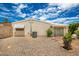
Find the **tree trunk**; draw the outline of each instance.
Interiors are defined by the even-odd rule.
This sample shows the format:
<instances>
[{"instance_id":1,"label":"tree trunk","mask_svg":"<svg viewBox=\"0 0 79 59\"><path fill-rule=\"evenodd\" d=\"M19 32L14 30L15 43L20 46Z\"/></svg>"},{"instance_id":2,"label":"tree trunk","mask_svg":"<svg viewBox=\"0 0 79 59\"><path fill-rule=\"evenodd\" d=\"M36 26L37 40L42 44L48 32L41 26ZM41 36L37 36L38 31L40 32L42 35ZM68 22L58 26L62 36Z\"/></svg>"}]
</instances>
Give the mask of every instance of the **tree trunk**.
<instances>
[{"instance_id":1,"label":"tree trunk","mask_svg":"<svg viewBox=\"0 0 79 59\"><path fill-rule=\"evenodd\" d=\"M71 47L71 40L70 42L66 40L64 40L64 47L62 47L68 50L69 50L73 49Z\"/></svg>"}]
</instances>

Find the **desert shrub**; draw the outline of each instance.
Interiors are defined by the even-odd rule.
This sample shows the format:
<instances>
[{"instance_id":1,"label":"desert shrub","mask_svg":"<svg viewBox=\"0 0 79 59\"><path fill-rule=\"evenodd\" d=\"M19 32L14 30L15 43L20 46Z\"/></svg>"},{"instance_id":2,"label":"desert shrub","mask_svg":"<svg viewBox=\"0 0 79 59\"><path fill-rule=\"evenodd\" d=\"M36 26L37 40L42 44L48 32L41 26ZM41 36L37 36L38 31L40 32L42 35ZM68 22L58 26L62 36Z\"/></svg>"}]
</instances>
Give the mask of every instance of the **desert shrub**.
<instances>
[{"instance_id":1,"label":"desert shrub","mask_svg":"<svg viewBox=\"0 0 79 59\"><path fill-rule=\"evenodd\" d=\"M47 31L47 37L51 37L53 32L52 33L52 29L50 27Z\"/></svg>"},{"instance_id":2,"label":"desert shrub","mask_svg":"<svg viewBox=\"0 0 79 59\"><path fill-rule=\"evenodd\" d=\"M70 23L68 32L71 32L72 35L76 29L77 31L78 25L79 24L73 23L75 24L71 24Z\"/></svg>"}]
</instances>

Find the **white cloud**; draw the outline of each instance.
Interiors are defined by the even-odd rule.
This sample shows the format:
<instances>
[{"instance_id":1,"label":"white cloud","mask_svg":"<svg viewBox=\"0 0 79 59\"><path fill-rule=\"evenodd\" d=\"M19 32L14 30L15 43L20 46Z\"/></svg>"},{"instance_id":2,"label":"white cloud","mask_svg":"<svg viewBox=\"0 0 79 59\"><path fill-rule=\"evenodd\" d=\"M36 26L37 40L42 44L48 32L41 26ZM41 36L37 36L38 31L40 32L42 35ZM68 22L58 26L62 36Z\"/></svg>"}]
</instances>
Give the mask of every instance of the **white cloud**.
<instances>
[{"instance_id":1,"label":"white cloud","mask_svg":"<svg viewBox=\"0 0 79 59\"><path fill-rule=\"evenodd\" d=\"M34 13L31 14L35 14L32 16L36 15L40 18L37 19L44 19L57 17L59 14L58 15L59 11L57 11L55 7L47 7L47 8L35 10Z\"/></svg>"},{"instance_id":2,"label":"white cloud","mask_svg":"<svg viewBox=\"0 0 79 59\"><path fill-rule=\"evenodd\" d=\"M53 13L48 13L49 17L48 15L48 18L54 18L58 16L60 14L56 13L51 14Z\"/></svg>"},{"instance_id":3,"label":"white cloud","mask_svg":"<svg viewBox=\"0 0 79 59\"><path fill-rule=\"evenodd\" d=\"M43 12L43 9L38 9L38 12Z\"/></svg>"},{"instance_id":4,"label":"white cloud","mask_svg":"<svg viewBox=\"0 0 79 59\"><path fill-rule=\"evenodd\" d=\"M67 4L62 3L64 4L59 4L59 7L63 10L64 10L68 9L77 5L78 4L68 3L70 4L66 3Z\"/></svg>"},{"instance_id":5,"label":"white cloud","mask_svg":"<svg viewBox=\"0 0 79 59\"><path fill-rule=\"evenodd\" d=\"M47 11L45 12L49 12L52 11L52 8L47 8Z\"/></svg>"},{"instance_id":6,"label":"white cloud","mask_svg":"<svg viewBox=\"0 0 79 59\"><path fill-rule=\"evenodd\" d=\"M27 15L23 13L24 14L20 14L17 16L23 17L23 18Z\"/></svg>"},{"instance_id":7,"label":"white cloud","mask_svg":"<svg viewBox=\"0 0 79 59\"><path fill-rule=\"evenodd\" d=\"M50 21L52 22L57 23L67 24L66 25L73 22L78 21L79 17L71 17L69 18L58 18L54 20Z\"/></svg>"},{"instance_id":8,"label":"white cloud","mask_svg":"<svg viewBox=\"0 0 79 59\"><path fill-rule=\"evenodd\" d=\"M48 18L58 18L56 19L55 20L49 21L48 22L61 23L65 24L70 23L70 20L67 19L73 19L75 17L71 18L59 18L56 17L59 16L59 13L63 12L63 11L71 8L77 5L78 4L66 3L52 3L54 4L50 4L45 8L36 10L32 13L27 15L29 15L29 17L30 17L34 18L39 19L42 21L46 21ZM27 16L25 15L21 12L21 9L26 8L21 6L24 6L22 5L21 4L17 10L17 13L18 11L20 15L21 14L20 16L23 14L22 18L24 16ZM56 6L58 7L55 7ZM78 15L78 17L79 17L79 16Z\"/></svg>"},{"instance_id":9,"label":"white cloud","mask_svg":"<svg viewBox=\"0 0 79 59\"><path fill-rule=\"evenodd\" d=\"M35 14L41 14L46 12L46 9L37 9L39 10L35 10L34 13Z\"/></svg>"},{"instance_id":10,"label":"white cloud","mask_svg":"<svg viewBox=\"0 0 79 59\"><path fill-rule=\"evenodd\" d=\"M50 4L49 2L49 4L46 8L35 10L33 14L32 12L32 14L36 15L41 18L41 17L46 19L49 18L57 18L55 17L59 16L59 14L65 10L75 6L78 4L66 3L52 3ZM56 8L56 6L57 6L57 7Z\"/></svg>"},{"instance_id":11,"label":"white cloud","mask_svg":"<svg viewBox=\"0 0 79 59\"><path fill-rule=\"evenodd\" d=\"M49 6L52 6L57 5L59 9L64 10L68 9L77 5L79 4L75 3L74 4L72 3L49 3Z\"/></svg>"},{"instance_id":12,"label":"white cloud","mask_svg":"<svg viewBox=\"0 0 79 59\"><path fill-rule=\"evenodd\" d=\"M33 17L32 15L32 18L36 18L35 14Z\"/></svg>"},{"instance_id":13,"label":"white cloud","mask_svg":"<svg viewBox=\"0 0 79 59\"><path fill-rule=\"evenodd\" d=\"M38 11L36 10L33 12L36 14L38 14Z\"/></svg>"},{"instance_id":14,"label":"white cloud","mask_svg":"<svg viewBox=\"0 0 79 59\"><path fill-rule=\"evenodd\" d=\"M17 15L24 18L26 15L25 13L22 13L21 9L22 11L22 9L27 7L27 5L21 4L17 7L16 12L19 14Z\"/></svg>"},{"instance_id":15,"label":"white cloud","mask_svg":"<svg viewBox=\"0 0 79 59\"><path fill-rule=\"evenodd\" d=\"M64 22L64 24L68 24L72 22L73 21L68 21Z\"/></svg>"},{"instance_id":16,"label":"white cloud","mask_svg":"<svg viewBox=\"0 0 79 59\"><path fill-rule=\"evenodd\" d=\"M65 18L58 18L54 20L52 20L52 22L57 23L64 22L68 20Z\"/></svg>"},{"instance_id":17,"label":"white cloud","mask_svg":"<svg viewBox=\"0 0 79 59\"><path fill-rule=\"evenodd\" d=\"M60 15L58 14L61 13L63 11L73 7L77 5L78 4L66 3L50 3L52 4L49 3L48 7L47 7L43 9L39 9L34 11L35 12L31 14L35 14L32 16L35 18L37 18L44 21L48 18L55 18ZM69 20L66 19L70 19L68 18L59 18L57 19L52 21L52 22L59 23L66 23L66 20L67 22L67 24ZM58 6L56 7L53 6ZM35 16L34 17L34 15L35 15Z\"/></svg>"},{"instance_id":18,"label":"white cloud","mask_svg":"<svg viewBox=\"0 0 79 59\"><path fill-rule=\"evenodd\" d=\"M12 16L16 16L12 13L4 12L0 12L0 15L7 17Z\"/></svg>"},{"instance_id":19,"label":"white cloud","mask_svg":"<svg viewBox=\"0 0 79 59\"><path fill-rule=\"evenodd\" d=\"M46 19L46 17L42 16L38 18L42 21L45 21Z\"/></svg>"},{"instance_id":20,"label":"white cloud","mask_svg":"<svg viewBox=\"0 0 79 59\"><path fill-rule=\"evenodd\" d=\"M50 6L48 5L47 9L46 7L46 12L49 12L56 13L58 10L59 9L53 6Z\"/></svg>"}]
</instances>

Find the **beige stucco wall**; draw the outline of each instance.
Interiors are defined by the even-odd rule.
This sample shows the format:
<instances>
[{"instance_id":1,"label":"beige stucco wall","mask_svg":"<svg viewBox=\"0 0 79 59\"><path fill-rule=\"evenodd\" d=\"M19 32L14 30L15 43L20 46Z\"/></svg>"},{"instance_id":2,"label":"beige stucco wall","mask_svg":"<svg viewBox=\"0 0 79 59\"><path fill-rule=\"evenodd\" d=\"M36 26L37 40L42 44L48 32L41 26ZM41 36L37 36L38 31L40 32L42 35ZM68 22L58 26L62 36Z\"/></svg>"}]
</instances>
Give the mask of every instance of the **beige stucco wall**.
<instances>
[{"instance_id":1,"label":"beige stucco wall","mask_svg":"<svg viewBox=\"0 0 79 59\"><path fill-rule=\"evenodd\" d=\"M32 31L36 31L38 36L46 36L46 32L49 27L50 29L51 24L38 21L31 21L32 22L31 26L32 24ZM26 33L24 34L29 35L30 31L30 21L29 21L26 22L25 31Z\"/></svg>"},{"instance_id":2,"label":"beige stucco wall","mask_svg":"<svg viewBox=\"0 0 79 59\"><path fill-rule=\"evenodd\" d=\"M46 36L46 32L49 27L50 29L50 27L52 24L39 21L31 20L26 20L28 21L16 22L12 24L13 26L13 28L14 36L16 31L14 27L15 27L15 25L21 24L19 25L24 25L24 29L25 33L24 32L25 36L30 36L30 22L33 22L31 23L32 29L32 31L36 31L38 36Z\"/></svg>"},{"instance_id":3,"label":"beige stucco wall","mask_svg":"<svg viewBox=\"0 0 79 59\"><path fill-rule=\"evenodd\" d=\"M32 31L36 31L38 36L46 36L46 32L49 27L50 29L50 26L54 27L55 24L53 24L41 21L31 20L24 20L26 21L21 21L12 23L13 27L13 36L14 36L16 31L14 27L16 25L21 24L19 25L24 25L24 29L25 33L24 31L25 36L30 36L30 24L31 22L32 30ZM63 28L64 32L64 36L67 32L68 28L66 26L65 28ZM53 30L55 29L53 28L52 28ZM58 26L59 26L59 25L58 24Z\"/></svg>"}]
</instances>

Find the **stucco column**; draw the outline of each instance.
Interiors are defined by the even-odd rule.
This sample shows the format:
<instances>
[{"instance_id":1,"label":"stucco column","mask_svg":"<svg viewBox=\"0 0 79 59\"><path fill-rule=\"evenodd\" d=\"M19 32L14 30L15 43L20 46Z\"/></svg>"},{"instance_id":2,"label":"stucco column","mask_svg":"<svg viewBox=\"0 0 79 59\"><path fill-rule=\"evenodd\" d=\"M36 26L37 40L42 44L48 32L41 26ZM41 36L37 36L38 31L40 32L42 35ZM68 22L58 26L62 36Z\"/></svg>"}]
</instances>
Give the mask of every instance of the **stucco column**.
<instances>
[{"instance_id":1,"label":"stucco column","mask_svg":"<svg viewBox=\"0 0 79 59\"><path fill-rule=\"evenodd\" d=\"M68 34L68 27L65 27L64 30L64 34L65 36L67 32Z\"/></svg>"},{"instance_id":2,"label":"stucco column","mask_svg":"<svg viewBox=\"0 0 79 59\"><path fill-rule=\"evenodd\" d=\"M64 37L66 33L66 28L64 28Z\"/></svg>"},{"instance_id":3,"label":"stucco column","mask_svg":"<svg viewBox=\"0 0 79 59\"><path fill-rule=\"evenodd\" d=\"M13 37L15 37L15 29L14 25L12 25L13 27Z\"/></svg>"},{"instance_id":4,"label":"stucco column","mask_svg":"<svg viewBox=\"0 0 79 59\"><path fill-rule=\"evenodd\" d=\"M26 23L24 26L24 30L25 38L27 36L27 32L25 31L27 31L26 27Z\"/></svg>"}]
</instances>

